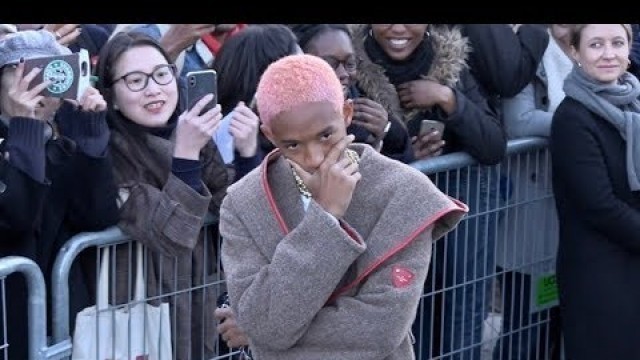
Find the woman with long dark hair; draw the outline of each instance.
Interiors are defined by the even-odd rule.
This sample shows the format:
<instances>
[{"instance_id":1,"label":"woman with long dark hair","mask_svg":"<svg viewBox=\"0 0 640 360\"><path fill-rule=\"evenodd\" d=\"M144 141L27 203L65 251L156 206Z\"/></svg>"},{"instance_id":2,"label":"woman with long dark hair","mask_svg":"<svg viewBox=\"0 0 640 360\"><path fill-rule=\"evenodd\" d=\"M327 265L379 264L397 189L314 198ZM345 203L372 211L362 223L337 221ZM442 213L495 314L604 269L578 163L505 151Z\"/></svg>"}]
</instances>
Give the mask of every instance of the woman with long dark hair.
<instances>
[{"instance_id":1,"label":"woman with long dark hair","mask_svg":"<svg viewBox=\"0 0 640 360\"><path fill-rule=\"evenodd\" d=\"M108 102L108 123L112 132L110 147L113 156L115 177L120 193L120 228L135 241L139 241L151 250L147 257L147 296L170 302L175 359L204 358L213 354L216 340L214 311L217 297L213 286L219 275L216 271L216 242L204 235L215 236L216 232L206 234L202 227L208 211L216 217L229 181L226 169L212 139L222 117L219 104L202 114L205 105L214 98L210 95L205 96L190 109L184 108L176 67L156 40L144 34L123 32L115 35L102 49L97 67L98 85ZM115 297L118 303L131 301L127 297L132 294L127 279L130 255L127 248L117 252Z\"/></svg>"}]
</instances>

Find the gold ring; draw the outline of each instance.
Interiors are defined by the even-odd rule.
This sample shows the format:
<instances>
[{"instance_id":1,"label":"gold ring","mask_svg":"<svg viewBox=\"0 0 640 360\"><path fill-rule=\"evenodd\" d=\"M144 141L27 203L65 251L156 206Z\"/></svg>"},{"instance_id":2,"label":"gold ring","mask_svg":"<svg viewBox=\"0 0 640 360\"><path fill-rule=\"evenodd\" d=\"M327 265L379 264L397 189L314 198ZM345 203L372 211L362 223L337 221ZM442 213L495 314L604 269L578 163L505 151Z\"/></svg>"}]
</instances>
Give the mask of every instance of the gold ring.
<instances>
[{"instance_id":1,"label":"gold ring","mask_svg":"<svg viewBox=\"0 0 640 360\"><path fill-rule=\"evenodd\" d=\"M54 34L57 40L58 40L63 36L57 31L55 31Z\"/></svg>"},{"instance_id":2,"label":"gold ring","mask_svg":"<svg viewBox=\"0 0 640 360\"><path fill-rule=\"evenodd\" d=\"M358 153L355 151L350 149L346 149L345 154L348 159L349 159L351 164L359 164L359 160L360 160Z\"/></svg>"}]
</instances>

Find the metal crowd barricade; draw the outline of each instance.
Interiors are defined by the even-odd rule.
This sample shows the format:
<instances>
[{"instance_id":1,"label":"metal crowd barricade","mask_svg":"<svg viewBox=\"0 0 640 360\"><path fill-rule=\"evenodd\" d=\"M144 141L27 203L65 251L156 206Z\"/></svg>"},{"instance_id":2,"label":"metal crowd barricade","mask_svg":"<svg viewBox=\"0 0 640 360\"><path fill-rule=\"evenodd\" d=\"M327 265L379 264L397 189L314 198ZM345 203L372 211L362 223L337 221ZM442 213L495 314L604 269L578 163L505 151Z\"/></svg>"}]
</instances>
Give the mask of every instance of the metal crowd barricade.
<instances>
[{"instance_id":1,"label":"metal crowd barricade","mask_svg":"<svg viewBox=\"0 0 640 360\"><path fill-rule=\"evenodd\" d=\"M11 296L11 294L7 294L5 288L5 280L7 276L17 273L23 274L25 279L28 296L27 302L28 308L28 317L27 322L28 326L29 360L36 360L44 359L53 354L47 349L46 302L46 287L44 278L38 265L33 261L25 257L17 256L7 256L0 259L0 273L2 296L2 322L4 337L0 349L5 359L9 359L11 344L7 343L7 332L12 330L6 322L6 312L12 310L6 308L6 296Z\"/></svg>"},{"instance_id":2,"label":"metal crowd barricade","mask_svg":"<svg viewBox=\"0 0 640 360\"><path fill-rule=\"evenodd\" d=\"M536 249L520 249L511 254L498 245L507 242L518 243L536 236L550 236L557 231L557 223L552 219L554 212L543 218L530 217L539 204L549 205L553 200L550 183L550 161L546 140L541 138L528 138L509 141L507 148L507 156L502 163L492 166L479 166L472 157L464 153L455 153L413 163L412 166L429 176L440 189L470 205L470 212L455 230L434 244L430 274L418 310L414 331L417 359L494 359L494 351L503 359L510 359L503 352L527 347L529 342L540 348L551 348L549 309L555 302L553 279L555 255L554 250L542 257L532 257ZM56 260L53 271L53 344L60 349L66 349L65 355L71 355L71 318L69 312L69 273L72 265L83 250L95 247L99 249L132 246L133 242L116 227L97 233L81 234L73 238L63 247ZM215 259L218 278L192 288L152 297L144 301L157 301L162 297L200 296L198 292L212 287L219 293L224 290L220 260L218 255ZM508 290L517 284L510 275L515 272L534 273L532 293L527 299L507 296ZM517 314L505 319L505 311L521 308L525 302L532 304L532 309L543 315L524 325L519 326L529 314ZM221 344L217 342L215 353L195 357L212 360L240 359L238 351L221 351ZM533 190L521 186L522 180L531 173L541 174ZM547 358L551 350L547 349L543 354L516 357L523 360ZM216 248L215 254L220 254L220 237L204 242ZM510 320L511 328L503 329L504 320ZM208 224L218 224L209 218ZM173 313L172 327L176 325ZM129 274L133 273L129 262Z\"/></svg>"},{"instance_id":3,"label":"metal crowd barricade","mask_svg":"<svg viewBox=\"0 0 640 360\"><path fill-rule=\"evenodd\" d=\"M471 210L456 229L434 244L430 271L413 328L416 339L416 356L418 360L433 359L548 359L558 344L551 325L551 307L558 303L555 287L555 242L557 227L551 182L551 166L547 140L542 138L527 138L508 141L506 160L494 166L481 166L467 153L454 153L416 162L412 166L429 176L442 191L469 204ZM528 278L526 285L521 284L522 277Z\"/></svg>"},{"instance_id":4,"label":"metal crowd barricade","mask_svg":"<svg viewBox=\"0 0 640 360\"><path fill-rule=\"evenodd\" d=\"M117 227L113 227L101 232L80 234L70 239L62 248L56 259L53 270L52 288L53 314L52 339L54 344L72 342L71 323L76 320L71 316L69 308L70 296L70 288L69 277L71 268L85 249L97 248L96 270L100 267L101 252L105 249L110 249L110 255L109 259L113 260L117 249L135 248L135 243ZM204 282L187 289L181 288L175 291L148 296L141 302L148 303L166 301L180 297L187 298L191 301L199 298L207 309L211 309L216 306L216 299L205 298L206 289L215 289L216 295L224 290L224 283L220 274L221 265L219 256L215 259L204 259L206 269L208 261L217 261L208 265L215 266L217 274ZM202 349L192 358L212 359L239 359L236 355L240 354L239 350L230 350L222 351L216 332L215 347L214 353L204 349L205 335L208 330L193 336L202 345ZM118 309L129 309L140 301L132 300L126 303L111 304L112 297L110 293L109 298L110 303L107 309L98 312L114 313ZM205 231L205 246L215 246L215 253L220 254L220 238L212 239L208 236L209 232ZM129 275L127 281L129 285L133 284L134 273L132 260L135 256L129 256L129 262L126 268ZM204 226L217 226L217 219L208 214ZM209 327L214 329L217 323L212 317L202 314L203 318L210 321ZM175 308L171 313L171 327L175 328L177 324ZM169 264L165 261L155 265L161 269ZM114 274L119 270L114 266L109 270L109 274ZM151 255L151 250L144 249L145 258ZM64 355L70 357L73 350L69 348ZM176 342L176 334L172 331L172 343ZM168 263L177 264L177 259L172 259ZM145 277L150 269L145 269ZM175 356L176 348L174 344L173 351ZM159 282L164 281L161 275Z\"/></svg>"},{"instance_id":5,"label":"metal crowd barricade","mask_svg":"<svg viewBox=\"0 0 640 360\"><path fill-rule=\"evenodd\" d=\"M74 261L81 252L87 248L94 246L99 246L116 245L129 241L128 237L122 233L116 226L101 232L83 233L71 238L61 249L55 261L52 276L52 323L52 339L54 343L66 341L71 341L70 326L70 322L69 305L69 296L70 292L69 275L71 267ZM71 348L67 355L71 356Z\"/></svg>"}]
</instances>

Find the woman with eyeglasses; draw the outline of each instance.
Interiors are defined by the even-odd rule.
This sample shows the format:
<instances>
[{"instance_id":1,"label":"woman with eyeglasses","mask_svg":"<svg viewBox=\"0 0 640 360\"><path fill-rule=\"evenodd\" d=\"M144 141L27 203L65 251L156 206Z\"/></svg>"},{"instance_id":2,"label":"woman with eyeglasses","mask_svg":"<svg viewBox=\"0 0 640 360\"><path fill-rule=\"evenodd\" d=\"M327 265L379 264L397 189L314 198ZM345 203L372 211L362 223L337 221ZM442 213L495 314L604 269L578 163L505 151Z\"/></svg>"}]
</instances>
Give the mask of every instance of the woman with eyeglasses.
<instances>
[{"instance_id":1,"label":"woman with eyeglasses","mask_svg":"<svg viewBox=\"0 0 640 360\"><path fill-rule=\"evenodd\" d=\"M120 228L135 241L140 241L148 248L146 266L147 297L159 297L159 301L170 303L174 359L208 358L213 354L216 336L213 312L216 306L216 295L212 286L205 286L215 281L216 263L215 243L210 236L216 235L214 227L202 228L207 211L216 216L229 182L228 175L220 155L212 141L212 136L222 117L219 105L201 114L201 110L213 98L208 94L190 109L185 109L181 94L184 88L176 78L176 68L158 42L147 35L136 33L117 33L102 49L97 67L98 87L103 93L108 104L108 123L112 132L110 148L113 157L115 178L120 192ZM129 266L131 245L122 245L123 249L116 252L116 267L115 298L118 304L131 301L133 281L127 281L127 275L135 266Z\"/></svg>"},{"instance_id":2,"label":"woman with eyeglasses","mask_svg":"<svg viewBox=\"0 0 640 360\"><path fill-rule=\"evenodd\" d=\"M406 127L390 110L390 102L385 92L375 91L366 93L357 81L358 67L350 30L345 24L295 24L290 26L298 38L298 43L304 52L321 58L331 65L343 86L345 97L353 101L354 109L353 122L347 127L347 133L355 135L355 142L367 143L377 149L384 155L406 163L414 162L413 152Z\"/></svg>"}]
</instances>

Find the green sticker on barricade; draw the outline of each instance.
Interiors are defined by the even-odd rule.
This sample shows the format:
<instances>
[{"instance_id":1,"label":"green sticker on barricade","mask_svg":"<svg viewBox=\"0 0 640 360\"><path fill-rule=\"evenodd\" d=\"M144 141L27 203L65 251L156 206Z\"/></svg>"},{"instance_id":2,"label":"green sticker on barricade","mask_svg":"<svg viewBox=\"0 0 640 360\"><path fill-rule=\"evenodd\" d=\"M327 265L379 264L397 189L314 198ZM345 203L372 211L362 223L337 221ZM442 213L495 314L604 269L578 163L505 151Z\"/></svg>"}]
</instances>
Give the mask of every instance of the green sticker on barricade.
<instances>
[{"instance_id":1,"label":"green sticker on barricade","mask_svg":"<svg viewBox=\"0 0 640 360\"><path fill-rule=\"evenodd\" d=\"M558 303L558 291L556 279L556 274L546 274L540 276L536 278L535 300L535 304L538 309L552 307Z\"/></svg>"}]
</instances>

